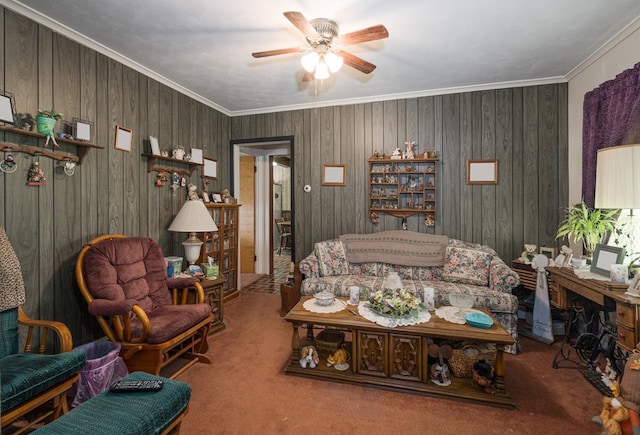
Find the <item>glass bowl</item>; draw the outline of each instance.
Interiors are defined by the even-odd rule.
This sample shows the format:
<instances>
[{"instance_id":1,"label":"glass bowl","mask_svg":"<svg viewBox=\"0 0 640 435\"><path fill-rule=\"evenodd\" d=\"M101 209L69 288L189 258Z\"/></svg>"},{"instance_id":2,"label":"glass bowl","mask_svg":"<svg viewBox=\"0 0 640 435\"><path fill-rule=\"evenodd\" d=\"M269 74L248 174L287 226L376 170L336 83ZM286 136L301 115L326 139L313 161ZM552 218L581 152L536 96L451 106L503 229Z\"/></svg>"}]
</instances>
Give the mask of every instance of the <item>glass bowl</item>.
<instances>
[{"instance_id":1,"label":"glass bowl","mask_svg":"<svg viewBox=\"0 0 640 435\"><path fill-rule=\"evenodd\" d=\"M316 304L317 304L321 306L328 306L332 304L334 302L335 296L334 294L326 291L321 291L323 292L315 293L314 296L315 300Z\"/></svg>"},{"instance_id":2,"label":"glass bowl","mask_svg":"<svg viewBox=\"0 0 640 435\"><path fill-rule=\"evenodd\" d=\"M455 307L459 309L459 310L468 309L472 307L476 298L473 295L460 293L449 293L449 301L450 305Z\"/></svg>"}]
</instances>

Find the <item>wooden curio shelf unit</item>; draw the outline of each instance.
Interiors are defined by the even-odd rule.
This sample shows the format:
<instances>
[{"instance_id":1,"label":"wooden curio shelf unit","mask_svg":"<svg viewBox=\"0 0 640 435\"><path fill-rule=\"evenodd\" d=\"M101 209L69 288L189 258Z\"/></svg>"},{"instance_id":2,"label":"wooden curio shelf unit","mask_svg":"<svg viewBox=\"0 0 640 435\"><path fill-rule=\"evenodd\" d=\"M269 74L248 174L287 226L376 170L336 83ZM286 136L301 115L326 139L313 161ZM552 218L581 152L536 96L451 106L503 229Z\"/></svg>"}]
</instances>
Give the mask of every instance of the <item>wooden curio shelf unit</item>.
<instances>
[{"instance_id":1,"label":"wooden curio shelf unit","mask_svg":"<svg viewBox=\"0 0 640 435\"><path fill-rule=\"evenodd\" d=\"M214 203L206 203L205 205L212 216L215 223L218 228L218 232L210 232L202 234L200 238L204 241L200 256L199 263L207 263L207 257L211 257L215 263L219 266L219 272L226 280L223 286L224 301L227 301L238 296L239 286L238 279L239 273L238 260L238 247L239 239L238 235L239 227L239 210L240 204Z\"/></svg>"},{"instance_id":2,"label":"wooden curio shelf unit","mask_svg":"<svg viewBox=\"0 0 640 435\"><path fill-rule=\"evenodd\" d=\"M181 175L187 175L191 177L194 170L199 167L203 167L203 164L189 161L191 160L177 159L172 157L142 153L143 156L147 157L147 171L150 172L152 171L161 172L177 173ZM167 162L173 164L178 163L187 167L186 170L169 167L159 166L158 160L159 161Z\"/></svg>"},{"instance_id":3,"label":"wooden curio shelf unit","mask_svg":"<svg viewBox=\"0 0 640 435\"><path fill-rule=\"evenodd\" d=\"M438 174L438 158L392 159L388 157L380 158L372 157L368 160L369 166L369 213L385 213L402 218L421 213L425 213L425 224L432 227L435 223L437 200Z\"/></svg>"},{"instance_id":4,"label":"wooden curio shelf unit","mask_svg":"<svg viewBox=\"0 0 640 435\"><path fill-rule=\"evenodd\" d=\"M0 151L4 152L21 153L25 153L33 155L40 155L61 161L71 161L81 165L88 150L92 148L97 149L103 149L105 147L88 142L61 138L56 137L56 142L60 144L68 144L77 147L77 155L72 155L68 152L58 151L53 144L49 144L49 148L45 148L37 146L21 145L14 143L4 141L0 142ZM36 132L24 130L6 126L0 126L0 131L13 134L46 140L46 136Z\"/></svg>"}]
</instances>

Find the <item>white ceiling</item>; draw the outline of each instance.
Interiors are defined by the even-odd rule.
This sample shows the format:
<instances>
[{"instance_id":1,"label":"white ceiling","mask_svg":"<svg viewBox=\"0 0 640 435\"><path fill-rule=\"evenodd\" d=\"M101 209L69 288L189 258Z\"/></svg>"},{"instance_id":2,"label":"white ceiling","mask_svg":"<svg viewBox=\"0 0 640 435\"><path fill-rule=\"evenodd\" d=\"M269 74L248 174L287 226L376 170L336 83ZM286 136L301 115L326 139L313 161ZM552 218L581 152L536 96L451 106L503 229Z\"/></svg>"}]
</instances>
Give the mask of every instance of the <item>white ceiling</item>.
<instances>
[{"instance_id":1,"label":"white ceiling","mask_svg":"<svg viewBox=\"0 0 640 435\"><path fill-rule=\"evenodd\" d=\"M640 0L413 0L178 0L0 0L3 5L49 26L55 30L111 56L229 115L235 115L445 93L486 88L566 81L570 73L629 25L636 27L640 21ZM254 60L251 52L307 45L303 36L283 15L283 11L300 11L309 19L321 17L335 19L344 33L383 23L391 34L388 39L349 47L349 51L378 66L373 73L366 75L346 66L326 81L301 83L302 69L298 53Z\"/></svg>"}]
</instances>

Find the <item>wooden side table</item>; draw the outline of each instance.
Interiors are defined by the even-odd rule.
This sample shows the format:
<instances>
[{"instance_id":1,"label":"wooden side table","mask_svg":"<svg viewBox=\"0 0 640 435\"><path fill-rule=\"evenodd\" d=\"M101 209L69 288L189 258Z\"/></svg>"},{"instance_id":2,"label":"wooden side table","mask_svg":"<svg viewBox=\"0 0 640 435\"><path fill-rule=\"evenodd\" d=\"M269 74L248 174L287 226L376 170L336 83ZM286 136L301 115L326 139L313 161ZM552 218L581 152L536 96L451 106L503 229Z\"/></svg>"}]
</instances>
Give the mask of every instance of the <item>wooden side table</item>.
<instances>
[{"instance_id":1,"label":"wooden side table","mask_svg":"<svg viewBox=\"0 0 640 435\"><path fill-rule=\"evenodd\" d=\"M224 329L225 327L223 315L224 307L224 286L226 279L221 275L214 279L202 278L200 281L204 291L204 302L208 304L211 308L211 312L213 315L213 320L210 326L209 335Z\"/></svg>"}]
</instances>

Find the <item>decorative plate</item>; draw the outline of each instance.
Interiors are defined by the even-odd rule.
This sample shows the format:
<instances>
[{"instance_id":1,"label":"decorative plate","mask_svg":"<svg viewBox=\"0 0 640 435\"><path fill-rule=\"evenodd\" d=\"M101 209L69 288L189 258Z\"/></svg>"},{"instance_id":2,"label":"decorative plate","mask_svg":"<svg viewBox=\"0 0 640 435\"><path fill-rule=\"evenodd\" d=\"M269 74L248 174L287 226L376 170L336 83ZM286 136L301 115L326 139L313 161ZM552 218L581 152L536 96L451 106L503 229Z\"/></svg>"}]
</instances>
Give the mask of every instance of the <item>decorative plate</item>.
<instances>
[{"instance_id":1,"label":"decorative plate","mask_svg":"<svg viewBox=\"0 0 640 435\"><path fill-rule=\"evenodd\" d=\"M336 364L333 366L336 370L340 371L344 371L348 369L350 367L349 363L344 363L342 364Z\"/></svg>"},{"instance_id":2,"label":"decorative plate","mask_svg":"<svg viewBox=\"0 0 640 435\"><path fill-rule=\"evenodd\" d=\"M470 313L464 314L464 318L469 325L472 326L482 328L490 328L493 324L493 319L489 316L483 313L479 312L474 312Z\"/></svg>"}]
</instances>

